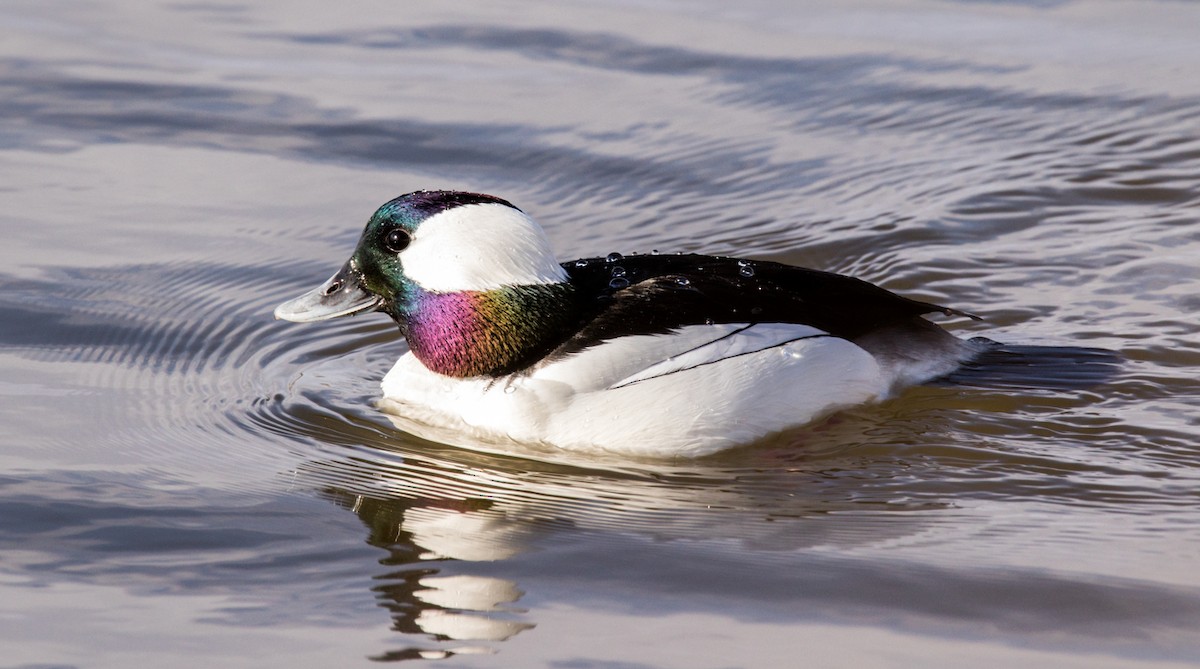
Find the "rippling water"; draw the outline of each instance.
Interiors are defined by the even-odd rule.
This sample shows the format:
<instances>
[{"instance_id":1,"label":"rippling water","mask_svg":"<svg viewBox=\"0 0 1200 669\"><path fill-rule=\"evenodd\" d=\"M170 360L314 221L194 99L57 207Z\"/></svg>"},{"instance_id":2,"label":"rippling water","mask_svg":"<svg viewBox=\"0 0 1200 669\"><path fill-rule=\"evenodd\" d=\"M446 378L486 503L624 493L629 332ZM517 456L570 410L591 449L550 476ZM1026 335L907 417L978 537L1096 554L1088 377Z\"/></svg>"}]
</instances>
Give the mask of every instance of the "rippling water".
<instances>
[{"instance_id":1,"label":"rippling water","mask_svg":"<svg viewBox=\"0 0 1200 669\"><path fill-rule=\"evenodd\" d=\"M1171 2L670 3L372 4L18 2L0 7L0 163L3 167L0 261L0 638L6 666L350 666L374 661L441 660L440 666L599 667L922 666L1170 667L1200 663L1200 338L1200 76L1199 7ZM985 323L949 323L960 336L1112 348L1127 360L1118 376L1100 387L1067 391L922 386L882 405L852 409L778 440L689 463L494 456L423 441L396 430L374 406L379 379L405 346L383 316L303 327L271 321L271 307L326 278L344 260L368 214L393 195L423 187L467 188L503 195L542 221L563 257L656 249L754 256L854 274L897 291L985 315Z\"/></svg>"}]
</instances>

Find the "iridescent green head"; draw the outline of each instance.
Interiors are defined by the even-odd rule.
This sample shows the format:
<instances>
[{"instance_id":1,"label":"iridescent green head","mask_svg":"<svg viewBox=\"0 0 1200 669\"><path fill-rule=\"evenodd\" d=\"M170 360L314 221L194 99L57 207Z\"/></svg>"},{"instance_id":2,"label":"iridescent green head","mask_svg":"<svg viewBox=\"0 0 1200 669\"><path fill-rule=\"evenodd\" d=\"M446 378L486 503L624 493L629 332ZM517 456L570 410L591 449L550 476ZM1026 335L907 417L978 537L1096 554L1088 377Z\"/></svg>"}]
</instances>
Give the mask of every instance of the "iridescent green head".
<instances>
[{"instance_id":1,"label":"iridescent green head","mask_svg":"<svg viewBox=\"0 0 1200 669\"><path fill-rule=\"evenodd\" d=\"M298 322L316 321L376 310L385 311L404 324L419 306L418 295L497 290L515 286L563 283L567 278L563 269L559 266L540 227L511 203L490 195L451 191L418 191L395 198L379 208L369 220L352 256L335 275L316 289L277 307L275 317Z\"/></svg>"}]
</instances>

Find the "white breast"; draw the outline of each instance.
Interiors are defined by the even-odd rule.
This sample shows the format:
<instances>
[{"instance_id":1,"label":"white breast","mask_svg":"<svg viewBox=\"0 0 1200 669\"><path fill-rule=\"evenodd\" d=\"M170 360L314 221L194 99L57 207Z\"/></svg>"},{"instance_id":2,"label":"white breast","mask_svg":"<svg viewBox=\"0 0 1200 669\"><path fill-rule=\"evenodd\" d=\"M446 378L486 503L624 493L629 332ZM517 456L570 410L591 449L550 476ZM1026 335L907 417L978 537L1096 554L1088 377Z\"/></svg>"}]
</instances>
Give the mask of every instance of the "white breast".
<instances>
[{"instance_id":1,"label":"white breast","mask_svg":"<svg viewBox=\"0 0 1200 669\"><path fill-rule=\"evenodd\" d=\"M789 427L801 425L841 407L877 400L886 394L893 381L870 354L855 344L800 324L740 324L684 327L672 334L624 337L521 373L495 380L457 380L430 372L410 353L403 356L383 380L384 406L403 429L431 438L469 446L503 446L515 444L654 457L694 457L747 443Z\"/></svg>"}]
</instances>

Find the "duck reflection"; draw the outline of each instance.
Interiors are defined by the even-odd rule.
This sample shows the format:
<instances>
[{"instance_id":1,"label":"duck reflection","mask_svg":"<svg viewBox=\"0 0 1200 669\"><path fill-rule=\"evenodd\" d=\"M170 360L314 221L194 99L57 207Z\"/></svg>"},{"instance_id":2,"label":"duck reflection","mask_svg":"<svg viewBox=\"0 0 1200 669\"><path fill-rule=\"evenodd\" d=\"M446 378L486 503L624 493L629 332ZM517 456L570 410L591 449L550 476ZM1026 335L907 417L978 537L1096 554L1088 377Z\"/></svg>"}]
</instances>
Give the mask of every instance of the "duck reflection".
<instances>
[{"instance_id":1,"label":"duck reflection","mask_svg":"<svg viewBox=\"0 0 1200 669\"><path fill-rule=\"evenodd\" d=\"M324 496L355 513L369 529L368 543L389 552L380 563L394 569L375 578L381 582L373 588L382 607L391 613L394 630L408 635L424 635L440 642L501 642L535 625L516 618L522 612L512 606L524 594L515 583L504 579L466 574L444 574L436 565L450 561L498 560L515 554L515 532L481 516L490 503L468 499L457 505L438 502L426 504L418 500L374 498L331 487L324 490ZM373 659L388 661L441 658L456 654L493 652L488 647L450 645L445 648L406 648ZM489 530L501 528L501 535L489 540Z\"/></svg>"},{"instance_id":2,"label":"duck reflection","mask_svg":"<svg viewBox=\"0 0 1200 669\"><path fill-rule=\"evenodd\" d=\"M399 660L496 651L492 646L536 627L536 614L517 608L524 594L516 582L488 575L489 569L468 566L474 563L521 560L524 554L560 551L566 535L586 533L589 541L616 542L642 538L657 542L687 541L699 550L773 553L816 547L850 547L920 532L930 514L889 512L946 506L934 501L897 500L897 491L910 491L906 470L892 461L867 461L811 448L801 457L794 447L761 446L742 459L671 464L611 464L593 460L547 461L471 451L372 430L369 446L348 446L345 457L310 462L297 473L320 487L328 498L356 514L369 529L369 543L389 553L380 562L389 568L374 589L381 605L391 613L394 630L435 642L436 647L402 649L375 659Z\"/></svg>"}]
</instances>

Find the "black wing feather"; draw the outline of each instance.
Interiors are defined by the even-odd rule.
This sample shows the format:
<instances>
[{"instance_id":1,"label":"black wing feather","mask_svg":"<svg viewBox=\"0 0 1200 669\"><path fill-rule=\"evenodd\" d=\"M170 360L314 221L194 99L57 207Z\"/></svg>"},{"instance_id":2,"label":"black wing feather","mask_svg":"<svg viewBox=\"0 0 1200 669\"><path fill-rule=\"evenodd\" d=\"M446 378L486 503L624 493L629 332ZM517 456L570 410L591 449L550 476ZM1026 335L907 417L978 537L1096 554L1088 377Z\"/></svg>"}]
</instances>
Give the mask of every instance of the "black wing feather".
<instances>
[{"instance_id":1,"label":"black wing feather","mask_svg":"<svg viewBox=\"0 0 1200 669\"><path fill-rule=\"evenodd\" d=\"M563 263L580 301L581 327L555 351L555 356L566 355L617 337L640 334L662 334L681 326L741 322L807 324L850 341L875 330L933 312L978 318L964 312L899 296L887 290L853 277L771 262L690 254L629 256L612 261L599 257Z\"/></svg>"}]
</instances>

